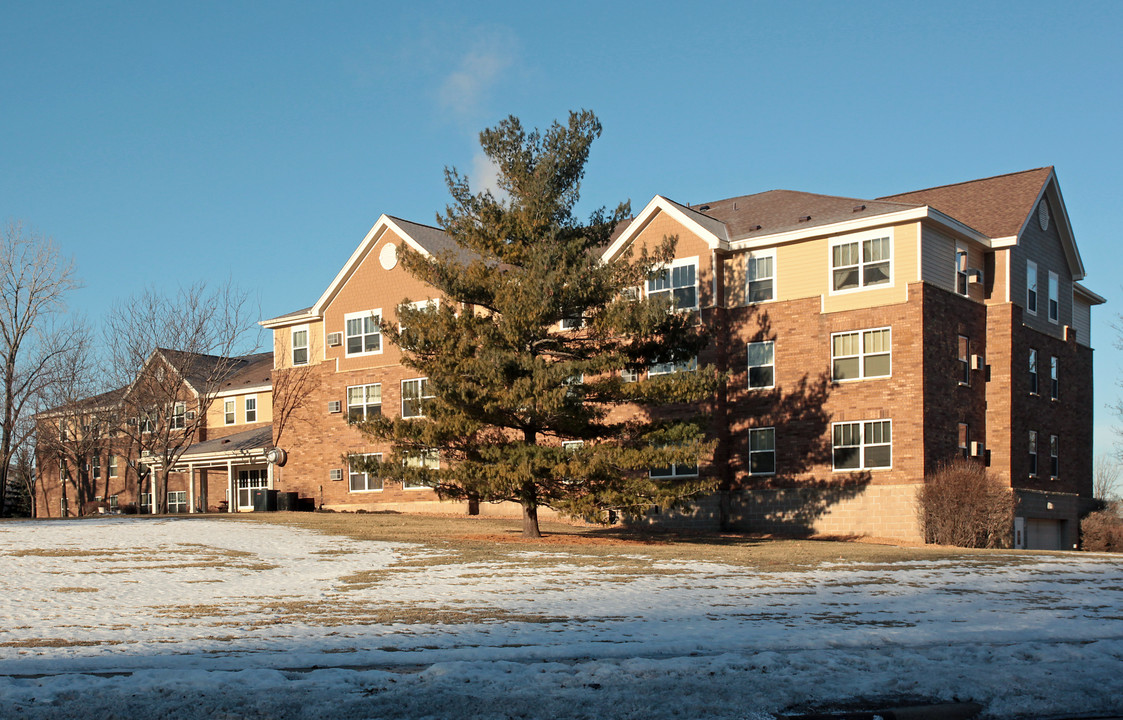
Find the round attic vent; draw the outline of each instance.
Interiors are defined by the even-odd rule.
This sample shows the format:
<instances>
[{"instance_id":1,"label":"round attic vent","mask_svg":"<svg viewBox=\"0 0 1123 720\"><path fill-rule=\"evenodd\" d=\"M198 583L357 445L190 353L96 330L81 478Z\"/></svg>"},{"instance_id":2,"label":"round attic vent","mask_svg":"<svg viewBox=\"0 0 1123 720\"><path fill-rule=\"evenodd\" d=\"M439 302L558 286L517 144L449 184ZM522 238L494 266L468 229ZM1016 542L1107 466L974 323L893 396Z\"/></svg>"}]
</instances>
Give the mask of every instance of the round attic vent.
<instances>
[{"instance_id":1,"label":"round attic vent","mask_svg":"<svg viewBox=\"0 0 1123 720\"><path fill-rule=\"evenodd\" d=\"M386 270L391 270L397 265L397 247L392 243L387 243L382 248L379 254L379 260L382 267Z\"/></svg>"},{"instance_id":2,"label":"round attic vent","mask_svg":"<svg viewBox=\"0 0 1123 720\"><path fill-rule=\"evenodd\" d=\"M1046 201L1043 198L1038 208L1038 219L1040 227L1043 231L1047 231L1049 226L1050 218L1050 212Z\"/></svg>"}]
</instances>

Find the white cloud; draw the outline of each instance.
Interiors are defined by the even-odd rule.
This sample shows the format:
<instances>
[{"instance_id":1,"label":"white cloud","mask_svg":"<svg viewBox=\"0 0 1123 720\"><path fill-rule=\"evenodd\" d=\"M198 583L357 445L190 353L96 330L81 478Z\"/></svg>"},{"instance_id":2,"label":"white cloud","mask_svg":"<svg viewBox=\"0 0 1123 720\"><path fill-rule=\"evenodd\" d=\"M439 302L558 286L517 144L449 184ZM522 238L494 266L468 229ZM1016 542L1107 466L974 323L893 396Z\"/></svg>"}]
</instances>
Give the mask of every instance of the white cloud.
<instances>
[{"instance_id":1,"label":"white cloud","mask_svg":"<svg viewBox=\"0 0 1123 720\"><path fill-rule=\"evenodd\" d=\"M504 28L477 32L478 37L471 47L461 58L457 67L444 80L439 88L438 99L443 109L460 118L473 115L478 112L494 86L498 83L505 71L514 65L517 42L512 32Z\"/></svg>"},{"instance_id":2,"label":"white cloud","mask_svg":"<svg viewBox=\"0 0 1123 720\"><path fill-rule=\"evenodd\" d=\"M479 150L472 159L472 169L469 176L470 187L474 193L481 193L489 190L497 199L504 200L508 195L501 190L498 184L499 168L488 156Z\"/></svg>"}]
</instances>

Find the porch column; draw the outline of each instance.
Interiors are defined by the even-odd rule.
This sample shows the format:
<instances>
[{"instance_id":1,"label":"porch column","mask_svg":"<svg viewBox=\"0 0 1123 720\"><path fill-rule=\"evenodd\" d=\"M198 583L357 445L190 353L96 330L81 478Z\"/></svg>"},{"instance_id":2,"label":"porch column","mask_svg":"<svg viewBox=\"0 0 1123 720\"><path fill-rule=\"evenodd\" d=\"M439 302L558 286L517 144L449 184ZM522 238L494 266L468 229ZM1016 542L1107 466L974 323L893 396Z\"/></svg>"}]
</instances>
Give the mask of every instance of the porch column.
<instances>
[{"instance_id":1,"label":"porch column","mask_svg":"<svg viewBox=\"0 0 1123 720\"><path fill-rule=\"evenodd\" d=\"M232 460L227 460L229 495L228 512L236 512L237 494L235 484L235 479Z\"/></svg>"},{"instance_id":2,"label":"porch column","mask_svg":"<svg viewBox=\"0 0 1123 720\"><path fill-rule=\"evenodd\" d=\"M274 467L272 463L267 463L267 488L271 490L274 489Z\"/></svg>"},{"instance_id":3,"label":"porch column","mask_svg":"<svg viewBox=\"0 0 1123 720\"><path fill-rule=\"evenodd\" d=\"M188 509L189 513L196 513L195 504L195 468L193 464L189 464L188 468L189 480L188 501L189 505Z\"/></svg>"}]
</instances>

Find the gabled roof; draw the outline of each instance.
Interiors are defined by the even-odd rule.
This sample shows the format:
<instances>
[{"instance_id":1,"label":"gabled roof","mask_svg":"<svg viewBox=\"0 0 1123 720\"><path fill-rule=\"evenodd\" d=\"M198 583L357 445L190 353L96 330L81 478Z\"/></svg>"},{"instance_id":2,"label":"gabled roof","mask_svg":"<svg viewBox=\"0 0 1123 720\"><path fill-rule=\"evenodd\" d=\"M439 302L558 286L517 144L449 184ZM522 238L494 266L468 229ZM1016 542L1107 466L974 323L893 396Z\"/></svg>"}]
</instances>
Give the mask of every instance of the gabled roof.
<instances>
[{"instance_id":1,"label":"gabled roof","mask_svg":"<svg viewBox=\"0 0 1123 720\"><path fill-rule=\"evenodd\" d=\"M58 406L36 413L36 417L55 417L72 412L91 412L109 409L120 405L128 388L127 386L118 388L70 403Z\"/></svg>"},{"instance_id":2,"label":"gabled roof","mask_svg":"<svg viewBox=\"0 0 1123 720\"><path fill-rule=\"evenodd\" d=\"M429 257L450 253L457 259L466 262L473 256L458 245L445 233L438 228L409 221L383 214L374 225L315 304L309 308L260 321L262 327L273 328L296 324L321 317L324 311L386 231L391 230L415 251Z\"/></svg>"},{"instance_id":3,"label":"gabled roof","mask_svg":"<svg viewBox=\"0 0 1123 720\"><path fill-rule=\"evenodd\" d=\"M220 374L226 379L219 384L224 387L231 383L243 384L251 379L255 380L254 384L263 384L269 382L273 361L273 352L266 352L231 358L162 348L157 350L180 375L196 394L208 389L205 385L210 381L214 381Z\"/></svg>"}]
</instances>

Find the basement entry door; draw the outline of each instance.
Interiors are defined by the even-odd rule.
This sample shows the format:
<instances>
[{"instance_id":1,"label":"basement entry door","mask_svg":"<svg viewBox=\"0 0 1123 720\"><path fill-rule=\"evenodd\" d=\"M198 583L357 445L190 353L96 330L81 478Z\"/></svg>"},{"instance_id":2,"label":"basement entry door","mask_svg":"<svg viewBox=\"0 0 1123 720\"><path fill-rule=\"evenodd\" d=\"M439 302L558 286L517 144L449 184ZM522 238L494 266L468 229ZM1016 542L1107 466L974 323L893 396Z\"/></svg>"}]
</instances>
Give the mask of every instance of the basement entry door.
<instances>
[{"instance_id":1,"label":"basement entry door","mask_svg":"<svg viewBox=\"0 0 1123 720\"><path fill-rule=\"evenodd\" d=\"M246 509L253 509L253 490L267 487L268 478L266 469L252 469L238 471L237 498L237 506L239 510Z\"/></svg>"}]
</instances>

